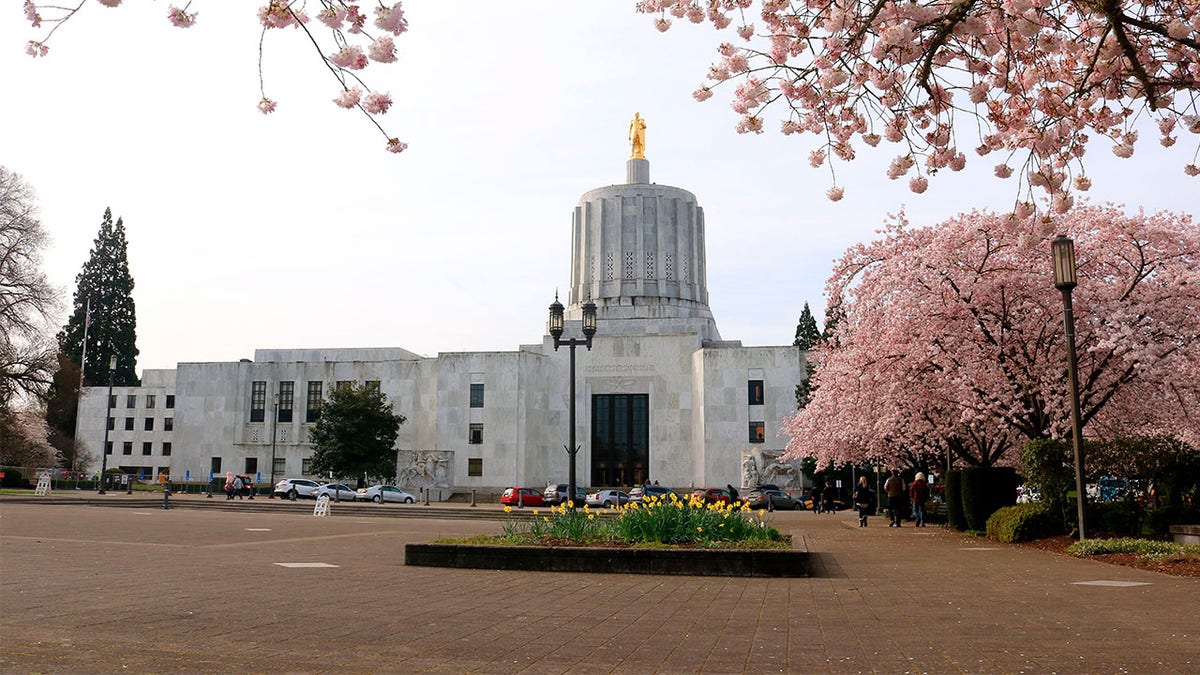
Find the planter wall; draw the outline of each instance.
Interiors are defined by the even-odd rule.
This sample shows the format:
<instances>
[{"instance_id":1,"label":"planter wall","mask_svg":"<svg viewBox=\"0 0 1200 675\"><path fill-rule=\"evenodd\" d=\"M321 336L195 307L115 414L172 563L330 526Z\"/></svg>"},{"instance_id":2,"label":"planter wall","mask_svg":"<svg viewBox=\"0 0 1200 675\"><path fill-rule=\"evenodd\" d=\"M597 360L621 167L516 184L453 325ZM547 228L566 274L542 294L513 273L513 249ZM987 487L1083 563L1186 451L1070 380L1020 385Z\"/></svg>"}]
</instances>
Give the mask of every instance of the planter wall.
<instances>
[{"instance_id":1,"label":"planter wall","mask_svg":"<svg viewBox=\"0 0 1200 675\"><path fill-rule=\"evenodd\" d=\"M809 577L809 555L807 551L795 550L628 549L622 548L487 546L445 544L408 544L405 548L405 565L481 569L565 572L760 577Z\"/></svg>"}]
</instances>

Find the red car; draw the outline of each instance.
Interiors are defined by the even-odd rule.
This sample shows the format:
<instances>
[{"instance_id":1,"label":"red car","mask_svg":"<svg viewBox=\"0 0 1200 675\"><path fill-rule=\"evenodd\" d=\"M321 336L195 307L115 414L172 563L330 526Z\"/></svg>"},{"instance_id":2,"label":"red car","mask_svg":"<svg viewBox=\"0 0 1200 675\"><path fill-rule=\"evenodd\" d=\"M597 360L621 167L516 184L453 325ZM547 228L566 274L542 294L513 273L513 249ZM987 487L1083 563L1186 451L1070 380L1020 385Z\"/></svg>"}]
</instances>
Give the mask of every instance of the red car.
<instances>
[{"instance_id":1,"label":"red car","mask_svg":"<svg viewBox=\"0 0 1200 675\"><path fill-rule=\"evenodd\" d=\"M530 487L509 487L504 490L500 499L500 503L506 505L519 506L519 505L540 507L546 505L543 496L541 489Z\"/></svg>"},{"instance_id":2,"label":"red car","mask_svg":"<svg viewBox=\"0 0 1200 675\"><path fill-rule=\"evenodd\" d=\"M705 504L714 503L729 503L731 499L729 491L724 488L707 488L705 489L697 489L693 491L692 498L704 502Z\"/></svg>"}]
</instances>

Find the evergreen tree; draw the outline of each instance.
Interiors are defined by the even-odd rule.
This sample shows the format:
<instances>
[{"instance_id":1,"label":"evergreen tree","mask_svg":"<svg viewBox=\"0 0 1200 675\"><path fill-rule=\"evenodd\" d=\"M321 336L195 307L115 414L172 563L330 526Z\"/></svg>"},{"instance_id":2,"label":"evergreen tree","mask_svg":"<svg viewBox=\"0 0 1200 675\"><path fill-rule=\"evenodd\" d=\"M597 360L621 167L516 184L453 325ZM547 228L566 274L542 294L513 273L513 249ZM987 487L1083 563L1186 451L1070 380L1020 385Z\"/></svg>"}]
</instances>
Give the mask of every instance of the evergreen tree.
<instances>
[{"instance_id":1,"label":"evergreen tree","mask_svg":"<svg viewBox=\"0 0 1200 675\"><path fill-rule=\"evenodd\" d=\"M73 300L73 313L58 336L61 349L78 365L83 358L83 338L87 307L90 298L90 326L87 330L86 364L83 364L85 384L94 385L108 384L109 357L115 355L118 361L112 382L118 386L136 386L140 383L136 375L136 359L139 351L136 345L136 315L132 294L134 282L128 268L126 235L122 219L118 219L114 225L110 208L106 208L101 226L88 260L76 279L77 287Z\"/></svg>"},{"instance_id":2,"label":"evergreen tree","mask_svg":"<svg viewBox=\"0 0 1200 675\"><path fill-rule=\"evenodd\" d=\"M363 476L386 480L395 479L397 468L397 452L394 446L400 426L407 418L394 412L386 396L376 388L355 384L334 388L322 406L320 418L309 433L314 450L312 458L312 472L318 474L331 472L334 477L358 479L358 487L363 487Z\"/></svg>"},{"instance_id":3,"label":"evergreen tree","mask_svg":"<svg viewBox=\"0 0 1200 675\"><path fill-rule=\"evenodd\" d=\"M806 302L798 322L795 334L794 345L801 349L806 351L811 349L821 338L821 334L817 326L815 319L812 314L808 303Z\"/></svg>"}]
</instances>

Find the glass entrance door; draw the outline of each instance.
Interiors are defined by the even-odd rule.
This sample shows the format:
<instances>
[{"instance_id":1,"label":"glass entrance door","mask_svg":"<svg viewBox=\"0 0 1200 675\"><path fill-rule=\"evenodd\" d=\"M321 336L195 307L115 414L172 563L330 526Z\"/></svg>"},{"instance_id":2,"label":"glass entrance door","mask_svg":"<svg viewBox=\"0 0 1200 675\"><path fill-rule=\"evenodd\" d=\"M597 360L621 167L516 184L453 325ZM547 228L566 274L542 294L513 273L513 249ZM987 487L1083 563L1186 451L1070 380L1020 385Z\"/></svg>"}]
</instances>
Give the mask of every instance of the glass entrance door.
<instances>
[{"instance_id":1,"label":"glass entrance door","mask_svg":"<svg viewBox=\"0 0 1200 675\"><path fill-rule=\"evenodd\" d=\"M592 486L625 486L640 485L648 479L648 394L607 394L592 396L592 460L591 481Z\"/></svg>"}]
</instances>

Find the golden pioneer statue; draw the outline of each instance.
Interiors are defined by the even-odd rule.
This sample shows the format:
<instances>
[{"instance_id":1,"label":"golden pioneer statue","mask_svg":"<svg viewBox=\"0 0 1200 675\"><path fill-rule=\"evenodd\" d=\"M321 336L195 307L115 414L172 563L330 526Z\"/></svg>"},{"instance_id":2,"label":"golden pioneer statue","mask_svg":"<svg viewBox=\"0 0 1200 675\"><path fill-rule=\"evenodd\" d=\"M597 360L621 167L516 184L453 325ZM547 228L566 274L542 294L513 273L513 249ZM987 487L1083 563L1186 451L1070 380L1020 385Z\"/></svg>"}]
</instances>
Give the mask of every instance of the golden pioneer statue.
<instances>
[{"instance_id":1,"label":"golden pioneer statue","mask_svg":"<svg viewBox=\"0 0 1200 675\"><path fill-rule=\"evenodd\" d=\"M640 117L640 113L635 112L635 115L629 126L628 137L631 142L632 147L631 158L638 158L645 159L644 151L645 149L645 133L646 125L644 120Z\"/></svg>"}]
</instances>

